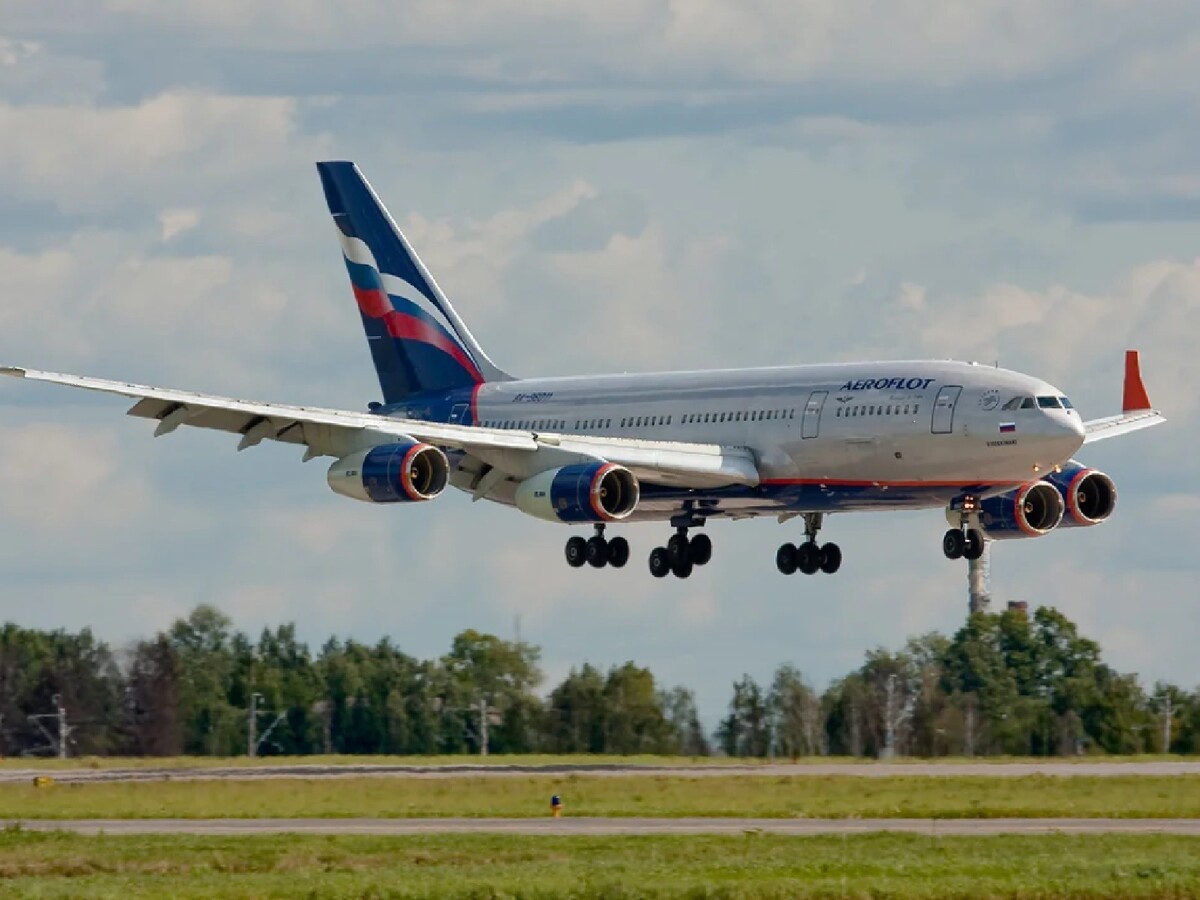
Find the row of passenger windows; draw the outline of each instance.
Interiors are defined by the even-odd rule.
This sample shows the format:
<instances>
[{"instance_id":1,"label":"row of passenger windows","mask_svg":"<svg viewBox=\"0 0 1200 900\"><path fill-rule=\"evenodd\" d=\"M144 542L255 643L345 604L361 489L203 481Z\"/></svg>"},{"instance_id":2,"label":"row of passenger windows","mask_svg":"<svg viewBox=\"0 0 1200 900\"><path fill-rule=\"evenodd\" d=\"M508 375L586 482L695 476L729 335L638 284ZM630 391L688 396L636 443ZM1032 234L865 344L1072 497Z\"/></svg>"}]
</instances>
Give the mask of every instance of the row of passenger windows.
<instances>
[{"instance_id":1,"label":"row of passenger windows","mask_svg":"<svg viewBox=\"0 0 1200 900\"><path fill-rule=\"evenodd\" d=\"M777 410L692 413L681 415L681 424L703 424L733 422L795 419L795 409L779 409ZM497 420L484 420L482 426L505 430L568 431L569 420L553 419L507 421ZM674 415L624 417L617 420L619 428L638 428L667 426L673 424ZM612 428L615 421L610 418L575 420L573 430L586 432Z\"/></svg>"},{"instance_id":2,"label":"row of passenger windows","mask_svg":"<svg viewBox=\"0 0 1200 900\"><path fill-rule=\"evenodd\" d=\"M881 416L912 415L919 413L920 403L912 404L866 404L843 407L839 406L835 417Z\"/></svg>"}]
</instances>

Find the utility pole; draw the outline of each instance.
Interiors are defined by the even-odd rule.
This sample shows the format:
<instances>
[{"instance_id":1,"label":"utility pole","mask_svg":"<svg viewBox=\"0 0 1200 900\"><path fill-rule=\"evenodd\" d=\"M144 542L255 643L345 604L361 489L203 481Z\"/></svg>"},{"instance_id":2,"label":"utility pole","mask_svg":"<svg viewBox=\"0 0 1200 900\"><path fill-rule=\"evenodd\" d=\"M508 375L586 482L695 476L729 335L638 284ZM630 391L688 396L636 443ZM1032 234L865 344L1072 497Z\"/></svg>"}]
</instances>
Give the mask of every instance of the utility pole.
<instances>
[{"instance_id":1,"label":"utility pole","mask_svg":"<svg viewBox=\"0 0 1200 900\"><path fill-rule=\"evenodd\" d=\"M59 739L58 744L58 759L65 759L67 756L67 741L70 733L70 729L66 720L66 711L61 702L61 695L56 694L52 699L56 706Z\"/></svg>"},{"instance_id":2,"label":"utility pole","mask_svg":"<svg viewBox=\"0 0 1200 900\"><path fill-rule=\"evenodd\" d=\"M479 701L479 726L480 754L482 758L488 756L488 745L489 741L488 732L488 706L486 698L481 697Z\"/></svg>"},{"instance_id":3,"label":"utility pole","mask_svg":"<svg viewBox=\"0 0 1200 900\"><path fill-rule=\"evenodd\" d=\"M885 688L886 695L885 714L885 731L884 746L880 755L880 759L891 760L895 757L895 720L896 716L895 705L895 690L896 676L892 674L888 676Z\"/></svg>"},{"instance_id":4,"label":"utility pole","mask_svg":"<svg viewBox=\"0 0 1200 900\"><path fill-rule=\"evenodd\" d=\"M29 720L34 722L46 737L49 743L49 748L55 751L56 756L60 759L66 759L68 754L68 743L70 735L73 729L67 724L66 711L61 702L61 694L54 694L51 699L55 708L54 712L28 716ZM57 727L56 732L53 736L42 723L42 719L55 719Z\"/></svg>"},{"instance_id":5,"label":"utility pole","mask_svg":"<svg viewBox=\"0 0 1200 900\"><path fill-rule=\"evenodd\" d=\"M251 692L247 717L247 724L248 756L252 758L256 756L257 746L257 706L258 700L263 699L261 694L256 692Z\"/></svg>"},{"instance_id":6,"label":"utility pole","mask_svg":"<svg viewBox=\"0 0 1200 900\"><path fill-rule=\"evenodd\" d=\"M1173 706L1171 697L1169 691L1164 691L1163 710L1163 725L1162 723L1163 736L1162 753L1169 754L1171 745Z\"/></svg>"},{"instance_id":7,"label":"utility pole","mask_svg":"<svg viewBox=\"0 0 1200 900\"><path fill-rule=\"evenodd\" d=\"M982 554L978 559L968 560L968 586L969 614L986 613L990 606L991 601L989 585L989 574L990 542L985 540Z\"/></svg>"}]
</instances>

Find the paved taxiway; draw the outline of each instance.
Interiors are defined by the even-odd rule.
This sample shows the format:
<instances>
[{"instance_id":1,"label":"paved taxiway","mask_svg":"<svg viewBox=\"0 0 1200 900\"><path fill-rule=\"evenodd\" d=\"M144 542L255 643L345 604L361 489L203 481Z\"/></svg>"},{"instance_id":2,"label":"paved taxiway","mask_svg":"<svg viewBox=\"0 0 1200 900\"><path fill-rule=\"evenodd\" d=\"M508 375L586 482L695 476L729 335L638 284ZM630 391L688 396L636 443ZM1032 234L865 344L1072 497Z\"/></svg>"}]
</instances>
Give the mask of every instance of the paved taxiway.
<instances>
[{"instance_id":1,"label":"paved taxiway","mask_svg":"<svg viewBox=\"0 0 1200 900\"><path fill-rule=\"evenodd\" d=\"M1200 836L1200 819L1082 819L1060 818L997 819L821 819L711 818L604 818L572 817L560 819L442 818L430 819L390 819L368 818L323 819L159 819L16 820L6 823L35 831L67 831L81 834L140 835L242 835L291 833L329 835L393 835L480 833L577 836L673 834L748 834L815 835L896 832L936 836L943 835L1157 833Z\"/></svg>"},{"instance_id":2,"label":"paved taxiway","mask_svg":"<svg viewBox=\"0 0 1200 900\"><path fill-rule=\"evenodd\" d=\"M247 780L289 778L405 777L418 778L551 776L572 775L596 777L663 776L696 778L737 776L802 777L847 776L869 778L903 777L982 777L1013 778L1037 775L1063 777L1162 776L1200 775L1200 761L1120 762L1065 762L1061 761L996 763L981 762L965 763L910 762L900 763L816 763L745 765L704 765L684 766L592 763L535 765L513 764L477 765L308 765L304 764L218 767L76 768L67 769L29 768L0 769L0 783L25 782L40 774L63 783L153 781L172 780Z\"/></svg>"}]
</instances>

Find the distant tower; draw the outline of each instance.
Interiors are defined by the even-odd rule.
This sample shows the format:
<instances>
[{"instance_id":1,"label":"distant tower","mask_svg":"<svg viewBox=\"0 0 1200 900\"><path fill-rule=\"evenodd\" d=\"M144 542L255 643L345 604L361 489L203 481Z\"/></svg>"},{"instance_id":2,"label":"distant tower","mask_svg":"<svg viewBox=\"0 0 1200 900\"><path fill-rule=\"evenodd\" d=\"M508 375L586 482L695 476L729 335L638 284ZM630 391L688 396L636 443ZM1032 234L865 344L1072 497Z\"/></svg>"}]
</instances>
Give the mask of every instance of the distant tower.
<instances>
[{"instance_id":1,"label":"distant tower","mask_svg":"<svg viewBox=\"0 0 1200 900\"><path fill-rule=\"evenodd\" d=\"M983 552L979 559L968 561L968 580L969 614L974 614L980 612L986 613L989 609L991 600L989 588L989 565L991 541L985 541Z\"/></svg>"}]
</instances>

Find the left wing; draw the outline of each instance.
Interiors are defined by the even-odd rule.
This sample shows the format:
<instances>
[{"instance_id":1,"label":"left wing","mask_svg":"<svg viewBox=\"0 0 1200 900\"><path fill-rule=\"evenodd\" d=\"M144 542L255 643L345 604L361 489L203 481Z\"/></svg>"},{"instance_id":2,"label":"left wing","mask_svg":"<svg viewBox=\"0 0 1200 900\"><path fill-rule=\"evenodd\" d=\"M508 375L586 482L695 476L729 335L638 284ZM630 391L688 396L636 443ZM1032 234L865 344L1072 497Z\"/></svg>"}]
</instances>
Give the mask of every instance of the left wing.
<instances>
[{"instance_id":1,"label":"left wing","mask_svg":"<svg viewBox=\"0 0 1200 900\"><path fill-rule=\"evenodd\" d=\"M750 450L707 444L655 441L582 435L560 435L439 423L339 410L245 401L211 395L14 367L0 367L0 375L71 386L136 399L128 414L157 421L155 436L167 435L184 425L240 434L239 452L269 439L306 446L305 461L318 456L341 457L365 448L408 436L443 448L465 451L519 480L560 464L569 459L601 459L626 466L643 482L701 488L738 484L752 486L759 484L758 466Z\"/></svg>"},{"instance_id":2,"label":"left wing","mask_svg":"<svg viewBox=\"0 0 1200 900\"><path fill-rule=\"evenodd\" d=\"M1123 412L1119 415L1084 422L1085 432L1085 444L1125 434L1162 423L1166 419L1160 412L1152 408L1140 372L1140 356L1137 350L1126 350L1123 392Z\"/></svg>"}]
</instances>

